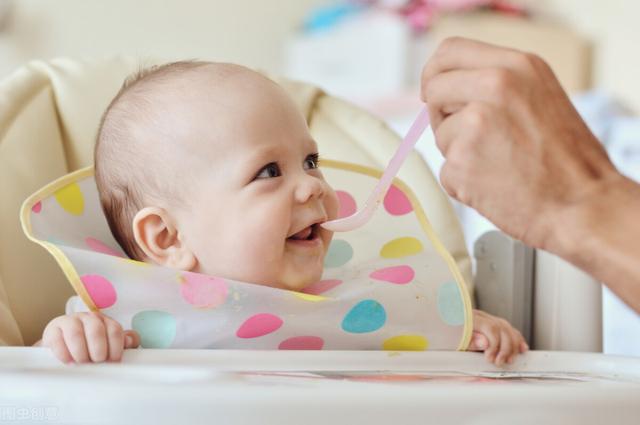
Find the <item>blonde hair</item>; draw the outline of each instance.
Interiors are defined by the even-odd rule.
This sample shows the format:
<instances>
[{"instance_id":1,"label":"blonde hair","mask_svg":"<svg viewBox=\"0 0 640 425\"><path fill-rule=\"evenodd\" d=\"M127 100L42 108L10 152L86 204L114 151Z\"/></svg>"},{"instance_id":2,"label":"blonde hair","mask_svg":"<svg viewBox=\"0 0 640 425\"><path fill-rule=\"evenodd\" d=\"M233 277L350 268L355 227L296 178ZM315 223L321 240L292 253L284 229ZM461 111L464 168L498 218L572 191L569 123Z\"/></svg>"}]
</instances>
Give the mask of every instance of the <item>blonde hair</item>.
<instances>
[{"instance_id":1,"label":"blonde hair","mask_svg":"<svg viewBox=\"0 0 640 425\"><path fill-rule=\"evenodd\" d=\"M180 61L142 69L128 77L105 111L100 122L94 153L95 171L95 178L103 211L113 236L130 258L142 261L144 254L135 242L132 225L134 216L143 206L143 196L165 196L171 188L167 180L141 166L149 155L141 145L138 129L143 128L157 119L152 112L158 99L153 95L156 89L172 85L179 78L187 78L190 71L214 64L209 62L195 61ZM174 198L180 194L173 193Z\"/></svg>"}]
</instances>

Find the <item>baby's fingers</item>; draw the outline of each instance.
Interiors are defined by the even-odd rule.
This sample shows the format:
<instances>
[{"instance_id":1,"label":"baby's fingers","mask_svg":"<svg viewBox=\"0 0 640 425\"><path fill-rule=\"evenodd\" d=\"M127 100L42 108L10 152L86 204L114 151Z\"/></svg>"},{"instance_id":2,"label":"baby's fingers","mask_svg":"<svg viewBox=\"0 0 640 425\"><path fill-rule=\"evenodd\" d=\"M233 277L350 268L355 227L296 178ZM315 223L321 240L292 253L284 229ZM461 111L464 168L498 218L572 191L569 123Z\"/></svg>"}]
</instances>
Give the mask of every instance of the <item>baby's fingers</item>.
<instances>
[{"instance_id":1,"label":"baby's fingers","mask_svg":"<svg viewBox=\"0 0 640 425\"><path fill-rule=\"evenodd\" d=\"M507 362L511 364L517 355L525 353L529 348L523 336L517 329L512 329L513 352L508 359Z\"/></svg>"},{"instance_id":2,"label":"baby's fingers","mask_svg":"<svg viewBox=\"0 0 640 425\"><path fill-rule=\"evenodd\" d=\"M117 362L121 360L125 342L125 337L124 332L120 324L111 318L104 316L103 320L106 332L108 343L108 360L111 361Z\"/></svg>"},{"instance_id":3,"label":"baby's fingers","mask_svg":"<svg viewBox=\"0 0 640 425\"><path fill-rule=\"evenodd\" d=\"M63 333L59 327L55 326L46 331L43 336L42 345L50 348L53 352L56 358L58 358L61 362L65 363L69 363L73 361L73 358L67 347L65 343Z\"/></svg>"},{"instance_id":4,"label":"baby's fingers","mask_svg":"<svg viewBox=\"0 0 640 425\"><path fill-rule=\"evenodd\" d=\"M499 331L493 327L489 332L485 332L484 334L489 342L489 344L485 352L485 357L488 361L492 363L495 361L497 352L498 352L500 346Z\"/></svg>"},{"instance_id":5,"label":"baby's fingers","mask_svg":"<svg viewBox=\"0 0 640 425\"><path fill-rule=\"evenodd\" d=\"M79 320L70 320L63 326L61 328L66 346L74 361L78 363L87 363L90 359L85 338L85 334L82 322Z\"/></svg>"},{"instance_id":6,"label":"baby's fingers","mask_svg":"<svg viewBox=\"0 0 640 425\"><path fill-rule=\"evenodd\" d=\"M91 361L96 362L104 362L107 358L109 347L108 348L107 332L102 317L99 313L88 313L80 316L83 325L89 354Z\"/></svg>"},{"instance_id":7,"label":"baby's fingers","mask_svg":"<svg viewBox=\"0 0 640 425\"><path fill-rule=\"evenodd\" d=\"M513 352L514 345L508 331L502 330L500 333L500 349L498 354L495 360L495 365L500 366L506 362L508 358L512 355L512 350Z\"/></svg>"},{"instance_id":8,"label":"baby's fingers","mask_svg":"<svg viewBox=\"0 0 640 425\"><path fill-rule=\"evenodd\" d=\"M125 338L125 345L124 347L128 349L132 348L136 348L140 346L140 337L138 333L133 330L129 330L124 332Z\"/></svg>"},{"instance_id":9,"label":"baby's fingers","mask_svg":"<svg viewBox=\"0 0 640 425\"><path fill-rule=\"evenodd\" d=\"M469 345L467 349L469 351L484 351L489 347L489 342L486 336L480 332L474 331Z\"/></svg>"}]
</instances>

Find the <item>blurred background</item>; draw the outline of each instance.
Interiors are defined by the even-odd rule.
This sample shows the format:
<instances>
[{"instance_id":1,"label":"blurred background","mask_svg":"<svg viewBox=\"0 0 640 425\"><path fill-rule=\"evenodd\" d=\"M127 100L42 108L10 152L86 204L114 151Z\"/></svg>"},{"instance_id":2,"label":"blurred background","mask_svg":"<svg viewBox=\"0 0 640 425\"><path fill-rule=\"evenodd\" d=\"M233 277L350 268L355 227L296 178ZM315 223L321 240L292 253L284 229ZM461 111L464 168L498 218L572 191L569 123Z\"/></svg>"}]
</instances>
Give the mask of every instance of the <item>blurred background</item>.
<instances>
[{"instance_id":1,"label":"blurred background","mask_svg":"<svg viewBox=\"0 0 640 425\"><path fill-rule=\"evenodd\" d=\"M7 76L21 65L31 60L65 56L80 59L99 59L122 54L142 59L203 59L236 62L272 73L312 82L369 110L402 134L419 109L419 74L422 66L439 42L448 36L459 35L535 52L549 62L565 88L570 92L577 108L606 147L617 166L630 177L640 180L640 32L637 21L640 11L640 2L617 0L398 0L362 1L310 0L233 1L212 0L0 0L0 78ZM603 302L605 352L640 355L640 318L605 290ZM492 226L473 211L454 203L470 248L477 237ZM429 134L418 143L418 148L437 175L442 160Z\"/></svg>"}]
</instances>

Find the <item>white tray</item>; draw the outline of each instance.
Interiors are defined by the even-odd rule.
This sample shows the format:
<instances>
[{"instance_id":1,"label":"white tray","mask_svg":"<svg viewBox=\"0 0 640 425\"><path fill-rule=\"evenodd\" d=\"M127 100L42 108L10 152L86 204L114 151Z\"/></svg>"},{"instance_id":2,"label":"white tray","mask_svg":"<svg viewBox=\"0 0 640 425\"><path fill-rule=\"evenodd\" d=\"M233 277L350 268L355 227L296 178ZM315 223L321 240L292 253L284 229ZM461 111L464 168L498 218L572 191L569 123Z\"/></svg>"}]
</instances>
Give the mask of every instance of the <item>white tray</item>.
<instances>
[{"instance_id":1,"label":"white tray","mask_svg":"<svg viewBox=\"0 0 640 425\"><path fill-rule=\"evenodd\" d=\"M127 350L122 364L64 366L58 363L47 348L0 347L0 421L51 423L146 423L285 424L418 424L575 423L640 423L640 359L581 353L553 352L530 352L505 369L487 364L481 354L456 352L292 351L166 350Z\"/></svg>"}]
</instances>

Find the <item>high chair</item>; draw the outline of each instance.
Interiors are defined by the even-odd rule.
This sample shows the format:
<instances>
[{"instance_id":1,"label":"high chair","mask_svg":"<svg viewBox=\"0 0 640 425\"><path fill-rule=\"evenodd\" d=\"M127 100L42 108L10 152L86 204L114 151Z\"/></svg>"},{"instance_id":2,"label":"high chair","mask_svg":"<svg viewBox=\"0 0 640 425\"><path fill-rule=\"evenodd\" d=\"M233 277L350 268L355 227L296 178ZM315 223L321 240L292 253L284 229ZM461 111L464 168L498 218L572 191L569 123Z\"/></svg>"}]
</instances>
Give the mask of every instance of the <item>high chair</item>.
<instances>
[{"instance_id":1,"label":"high chair","mask_svg":"<svg viewBox=\"0 0 640 425\"><path fill-rule=\"evenodd\" d=\"M140 64L129 58L118 58L107 61L90 63L62 59L49 62L31 62L1 83L2 103L0 113L0 196L3 200L0 209L0 314L0 341L8 345L30 345L39 339L43 328L50 318L62 313L65 302L72 292L58 266L44 250L26 240L19 225L18 209L26 197L55 178L91 164L95 135L102 112L127 75L139 68ZM477 243L476 297L481 308L512 321L536 348L587 351L601 351L601 314L599 285L562 261L545 253L535 253L500 233L486 234ZM308 84L280 80L305 113L313 136L318 141L323 157L341 159L382 169L392 155L399 138L381 122L363 111ZM469 288L473 292L471 263L458 222L449 202L423 159L414 152L398 174L415 192L440 239L455 259ZM583 301L578 304L564 302L577 296Z\"/></svg>"},{"instance_id":2,"label":"high chair","mask_svg":"<svg viewBox=\"0 0 640 425\"><path fill-rule=\"evenodd\" d=\"M75 170L92 164L94 141L100 117L126 77L142 65L126 57L97 63L86 63L63 59L50 62L33 62L17 71L0 85L2 96L0 147L1 198L0 223L2 234L0 249L1 308L4 328L0 332L0 340L9 345L30 345L40 338L44 325L53 317L62 313L66 301L73 291L51 257L41 248L26 240L19 225L18 209L27 196L54 179ZM323 157L341 159L382 169L396 148L398 137L381 122L348 103L326 94L310 84L279 80L307 116L311 133L318 143ZM471 264L460 228L449 202L421 157L415 152L407 161L399 175L402 180L409 182L441 240L454 258L471 290Z\"/></svg>"},{"instance_id":3,"label":"high chair","mask_svg":"<svg viewBox=\"0 0 640 425\"><path fill-rule=\"evenodd\" d=\"M91 409L124 403L118 392L122 381L128 382L135 422L184 420L184 414L202 414L201 422L215 405L230 423L245 423L259 416L271 423L323 423L328 420L344 421L345 415L357 414L375 424L402 415L408 424L426 419L425 406L429 406L437 423L460 420L465 412L478 412L489 405L502 408L478 417L477 423L513 418L520 409L539 407L555 399L559 404L548 412L578 415L586 422L593 422L597 409L611 409L625 422L638 412L637 398L640 394L640 366L637 360L592 354L531 352L505 371L486 364L479 354L438 352L424 353L340 352L295 353L156 350L142 350L126 353L127 367L114 365L61 369L47 349L0 347L0 382L11 383L17 391L0 390L0 401L8 400L14 405L58 405L57 418L78 423L91 417ZM123 57L97 62L83 62L66 59L30 62L0 84L0 345L30 346L41 337L44 326L52 318L63 313L66 300L74 293L57 264L46 251L26 239L19 224L19 207L29 195L56 178L93 163L93 146L100 116L126 76L140 68L140 62ZM472 276L472 265L459 224L450 203L423 159L414 151L398 174L417 196L442 243L452 255L480 308L511 321L537 350L601 351L600 284L550 254L534 251L496 231L484 235L475 243L476 273ZM323 156L383 169L400 140L384 123L356 107L309 84L277 79L300 106ZM100 379L105 399L92 398L80 407L64 397L64 390L74 388L91 397L91 379ZM477 386L483 379L496 383L505 374L528 385L540 381L540 385ZM319 404L306 410L299 404L312 396L329 404L325 410ZM388 412L374 412L372 403L389 403ZM126 420L128 416L112 411L114 421ZM573 399L566 394L567 385L575 386ZM564 409L579 402L583 411ZM412 382L422 389L418 395L408 383ZM62 382L56 376L62 372L70 380ZM161 407L175 401L175 411ZM394 372L387 376L378 375L381 370ZM450 389L441 393L436 383ZM0 418L8 413L0 405ZM432 398L428 404L423 397L427 394ZM507 404L495 403L497 397Z\"/></svg>"}]
</instances>

